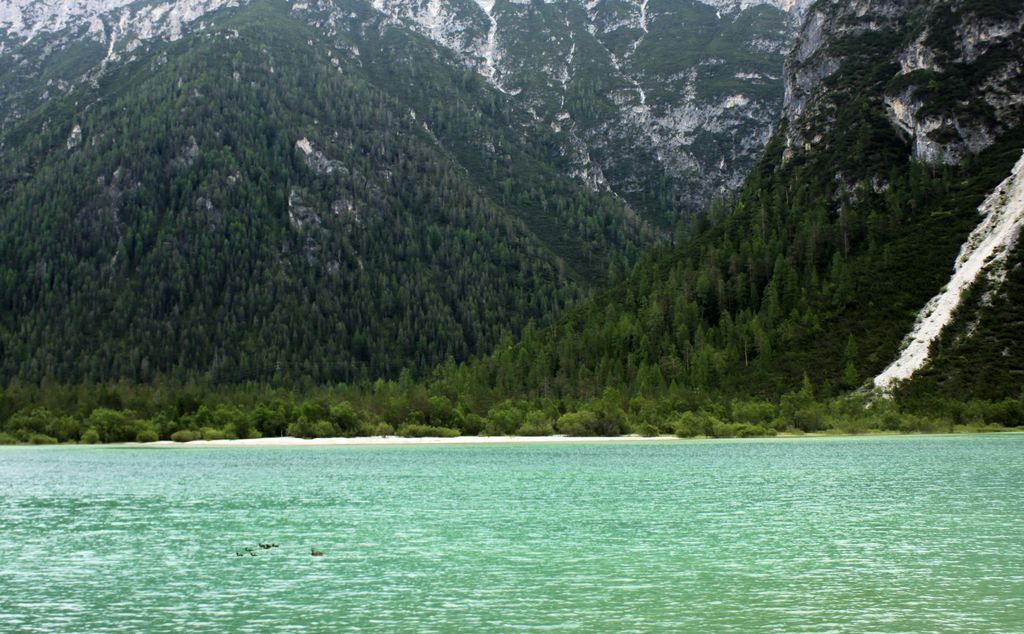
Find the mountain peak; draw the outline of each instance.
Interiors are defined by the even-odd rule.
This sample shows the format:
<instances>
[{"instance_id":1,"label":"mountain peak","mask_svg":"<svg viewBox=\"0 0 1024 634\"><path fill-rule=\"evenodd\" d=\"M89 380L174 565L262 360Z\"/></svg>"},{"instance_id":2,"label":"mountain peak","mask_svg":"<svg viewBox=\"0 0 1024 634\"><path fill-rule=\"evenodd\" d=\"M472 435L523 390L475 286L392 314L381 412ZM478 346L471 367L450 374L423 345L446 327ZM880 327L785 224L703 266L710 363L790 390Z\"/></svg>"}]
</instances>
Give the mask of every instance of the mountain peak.
<instances>
[{"instance_id":1,"label":"mountain peak","mask_svg":"<svg viewBox=\"0 0 1024 634\"><path fill-rule=\"evenodd\" d=\"M212 11L225 7L238 6L240 0L168 0L161 2L139 2L135 0L68 0L54 3L40 2L36 0L10 0L0 5L0 28L6 30L7 34L25 40L30 40L41 33L55 33L87 22L90 33L105 41L119 27L123 29L130 24L135 25L143 38L159 35L167 35L174 39L181 36L181 27Z\"/></svg>"}]
</instances>

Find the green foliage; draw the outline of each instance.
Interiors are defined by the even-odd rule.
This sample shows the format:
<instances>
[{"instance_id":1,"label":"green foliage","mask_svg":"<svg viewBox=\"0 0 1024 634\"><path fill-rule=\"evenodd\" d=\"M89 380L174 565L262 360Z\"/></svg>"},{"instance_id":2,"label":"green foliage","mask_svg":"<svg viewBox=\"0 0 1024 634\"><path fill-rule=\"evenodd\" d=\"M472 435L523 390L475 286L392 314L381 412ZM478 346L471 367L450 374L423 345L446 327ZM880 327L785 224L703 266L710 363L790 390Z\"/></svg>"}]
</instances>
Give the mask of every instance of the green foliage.
<instances>
[{"instance_id":1,"label":"green foliage","mask_svg":"<svg viewBox=\"0 0 1024 634\"><path fill-rule=\"evenodd\" d=\"M745 423L728 423L720 422L712 426L710 436L716 438L741 438L764 437L777 435L774 429L765 427L760 425L753 425Z\"/></svg>"},{"instance_id":2,"label":"green foliage","mask_svg":"<svg viewBox=\"0 0 1024 634\"><path fill-rule=\"evenodd\" d=\"M149 443L159 441L159 436L157 432L150 428L143 428L136 435L135 441L141 443Z\"/></svg>"},{"instance_id":3,"label":"green foliage","mask_svg":"<svg viewBox=\"0 0 1024 634\"><path fill-rule=\"evenodd\" d=\"M559 434L574 436L612 436L621 434L624 430L621 413L585 409L579 411L567 413L558 418L554 425Z\"/></svg>"},{"instance_id":4,"label":"green foliage","mask_svg":"<svg viewBox=\"0 0 1024 634\"><path fill-rule=\"evenodd\" d=\"M731 418L736 421L753 425L769 425L774 421L777 416L777 408L775 404L771 402L762 400L735 400L730 403Z\"/></svg>"},{"instance_id":5,"label":"green foliage","mask_svg":"<svg viewBox=\"0 0 1024 634\"><path fill-rule=\"evenodd\" d=\"M714 437L806 433L926 432L1022 425L1024 246L1011 254L1005 286L973 288L956 322L935 346L932 364L892 402L848 394L893 359L918 310L948 279L950 264L977 218L976 207L1020 155L1024 129L1005 129L991 148L955 167L929 167L911 159L911 145L892 126L884 98L912 86L934 112L954 113L958 121L983 121L992 114L971 92L1016 51L995 44L970 65L943 57L940 71L899 72L894 53L918 35L916 14L876 29L853 29L827 46L840 61L815 112L780 127L734 201L719 203L679 228L676 243L655 248L612 286L566 310L609 270L622 270L653 237L614 197L587 191L569 179L555 139L533 129L504 96L433 57L430 45L397 29L328 39L261 3L209 31L237 28L246 36L199 45L163 44L167 63L142 50L138 62L106 73L77 120L86 141L68 151L71 99L57 99L2 135L0 221L0 423L4 439L120 442L153 435L174 440L291 435L308 437L442 430L447 433L613 435L628 431ZM986 16L994 5L981 1L936 9L929 41L938 46L968 10ZM604 77L581 80L568 106L579 120L598 119ZM358 44L361 57L332 64L320 51ZM672 7L693 20L711 20L709 9ZM675 44L653 33L644 46L671 48ZM805 135L807 147L786 145L790 131ZM413 378L428 366L437 368L423 384ZM97 384L117 377L147 384Z\"/></svg>"},{"instance_id":6,"label":"green foliage","mask_svg":"<svg viewBox=\"0 0 1024 634\"><path fill-rule=\"evenodd\" d=\"M440 59L434 46L400 28L335 36L305 26L283 4L259 2L212 19L202 38L150 44L132 53L136 60L108 67L93 87L55 98L2 134L0 229L0 381L199 380L225 384L255 380L293 385L398 376L404 368L418 373L447 359L464 360L490 352L504 333L518 334L530 322L556 315L614 268L634 262L639 247L655 237L618 198L590 191L568 176L569 162L552 149L553 140L495 90L463 80L462 71ZM246 421L212 423L226 433L247 436ZM65 143L73 125L80 125L84 141L70 151Z\"/></svg>"},{"instance_id":7,"label":"green foliage","mask_svg":"<svg viewBox=\"0 0 1024 634\"><path fill-rule=\"evenodd\" d=\"M717 418L703 411L685 411L670 419L670 425L676 435L685 438L700 436L712 436L714 427L723 424Z\"/></svg>"},{"instance_id":8,"label":"green foliage","mask_svg":"<svg viewBox=\"0 0 1024 634\"><path fill-rule=\"evenodd\" d=\"M25 411L20 411L13 414L2 426L2 430L17 442L31 442L39 444L31 439L40 437L53 438L57 442L66 442L79 440L78 423L72 417L55 415L48 408L43 407Z\"/></svg>"},{"instance_id":9,"label":"green foliage","mask_svg":"<svg viewBox=\"0 0 1024 634\"><path fill-rule=\"evenodd\" d=\"M812 377L821 399L859 388L894 358L919 309L943 286L961 244L977 222L976 207L1019 159L1024 130L1009 131L994 145L960 167L929 168L914 161L886 118L880 101L838 103L839 120L819 149L783 160L784 129L780 131L747 181L736 203L707 225L683 234L676 245L652 250L625 279L574 308L547 329L524 331L521 341L500 346L486 359L438 370L430 385L445 394L471 394L474 401L550 398L586 402L611 385L627 398L676 399L691 393L711 394L720 399L763 397L773 401L790 392L776 429L821 430L824 413L799 392L804 375ZM1024 248L1011 257L1004 293L991 297L979 289L975 298L994 297L992 304L965 311L961 333L974 323L970 317L981 312L985 335L948 341L926 394L942 388L950 395L999 398L1019 392L1024 327L1020 328L1019 307L1024 301ZM952 374L956 380L936 387Z\"/></svg>"},{"instance_id":10,"label":"green foliage","mask_svg":"<svg viewBox=\"0 0 1024 634\"><path fill-rule=\"evenodd\" d=\"M779 409L782 420L787 426L791 426L804 432L818 431L822 429L825 415L825 410L821 403L815 400L811 383L809 379L805 373L802 387L799 391L791 392L784 394L781 399Z\"/></svg>"},{"instance_id":11,"label":"green foliage","mask_svg":"<svg viewBox=\"0 0 1024 634\"><path fill-rule=\"evenodd\" d=\"M325 438L338 436L337 431L330 421L321 419L320 420L312 419L303 415L297 420L287 426L286 435L291 436L305 438Z\"/></svg>"},{"instance_id":12,"label":"green foliage","mask_svg":"<svg viewBox=\"0 0 1024 634\"><path fill-rule=\"evenodd\" d=\"M362 418L348 402L340 402L330 407L329 412L329 418L332 426L340 435L345 436L355 435L360 428L363 422Z\"/></svg>"},{"instance_id":13,"label":"green foliage","mask_svg":"<svg viewBox=\"0 0 1024 634\"><path fill-rule=\"evenodd\" d=\"M597 427L597 417L592 411L569 412L559 417L555 424L555 428L560 434L578 436L587 436L594 435L591 431Z\"/></svg>"},{"instance_id":14,"label":"green foliage","mask_svg":"<svg viewBox=\"0 0 1024 634\"><path fill-rule=\"evenodd\" d=\"M432 437L450 438L460 436L459 430L451 428L420 424L407 424L400 427L397 431L398 436L411 438Z\"/></svg>"},{"instance_id":15,"label":"green foliage","mask_svg":"<svg viewBox=\"0 0 1024 634\"><path fill-rule=\"evenodd\" d=\"M43 434L30 434L27 441L29 444L38 445L57 444L58 440L54 437Z\"/></svg>"},{"instance_id":16,"label":"green foliage","mask_svg":"<svg viewBox=\"0 0 1024 634\"><path fill-rule=\"evenodd\" d=\"M654 437L660 435L660 429L656 426L650 423L645 423L637 430L639 434L645 437Z\"/></svg>"},{"instance_id":17,"label":"green foliage","mask_svg":"<svg viewBox=\"0 0 1024 634\"><path fill-rule=\"evenodd\" d=\"M189 442L201 439L201 435L195 430L179 430L170 435L170 440L181 443Z\"/></svg>"},{"instance_id":18,"label":"green foliage","mask_svg":"<svg viewBox=\"0 0 1024 634\"><path fill-rule=\"evenodd\" d=\"M538 410L528 412L523 422L515 433L521 436L542 436L553 435L555 431L551 420L545 412Z\"/></svg>"},{"instance_id":19,"label":"green foliage","mask_svg":"<svg viewBox=\"0 0 1024 634\"><path fill-rule=\"evenodd\" d=\"M128 384L89 386L13 386L0 395L0 401L10 413L0 425L3 443L41 442L43 436L62 442L151 442L160 438L180 442L241 438L225 420L240 418L251 421L248 438L286 435L309 438L347 436L434 435L446 436L475 434L609 436L630 433L645 435L674 434L683 437L739 437L770 436L776 433L841 433L991 431L1024 426L1024 393L998 400L968 400L942 399L895 401L857 393L825 398L816 395L809 379L804 386L777 399L721 399L710 394L625 399L617 390L605 390L600 397L583 401L505 400L480 413L470 394L459 397L427 392L417 384L379 381L370 388L341 385L299 392L252 384L245 386L133 386ZM449 419L460 421L461 427L423 420L431 402ZM357 427L341 427L341 421L358 421ZM110 405L120 402L120 407L97 407L100 399ZM191 403L183 410L178 409L184 401Z\"/></svg>"},{"instance_id":20,"label":"green foliage","mask_svg":"<svg viewBox=\"0 0 1024 634\"><path fill-rule=\"evenodd\" d=\"M510 401L505 401L493 407L488 411L482 432L483 434L491 436L511 435L515 433L523 422L524 416L523 411L516 406L516 404Z\"/></svg>"},{"instance_id":21,"label":"green foliage","mask_svg":"<svg viewBox=\"0 0 1024 634\"><path fill-rule=\"evenodd\" d=\"M134 441L141 428L140 422L135 417L134 411L122 411L106 408L96 408L84 421L86 426L97 431L100 441L104 443L128 442Z\"/></svg>"},{"instance_id":22,"label":"green foliage","mask_svg":"<svg viewBox=\"0 0 1024 634\"><path fill-rule=\"evenodd\" d=\"M82 432L80 442L83 444L96 444L100 442L100 437L98 433L95 429L90 427L91 428L87 428Z\"/></svg>"},{"instance_id":23,"label":"green foliage","mask_svg":"<svg viewBox=\"0 0 1024 634\"><path fill-rule=\"evenodd\" d=\"M222 429L211 427L204 427L198 431L202 440L210 441L232 439L229 433Z\"/></svg>"}]
</instances>

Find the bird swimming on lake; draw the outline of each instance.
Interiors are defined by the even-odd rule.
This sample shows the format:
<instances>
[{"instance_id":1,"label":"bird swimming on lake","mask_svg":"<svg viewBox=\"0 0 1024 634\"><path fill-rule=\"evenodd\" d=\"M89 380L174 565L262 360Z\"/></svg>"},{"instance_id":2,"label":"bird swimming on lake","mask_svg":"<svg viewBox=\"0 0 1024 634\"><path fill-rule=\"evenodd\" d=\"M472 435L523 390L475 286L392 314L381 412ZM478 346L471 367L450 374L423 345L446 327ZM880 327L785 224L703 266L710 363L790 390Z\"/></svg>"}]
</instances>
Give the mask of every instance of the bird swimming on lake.
<instances>
[{"instance_id":1,"label":"bird swimming on lake","mask_svg":"<svg viewBox=\"0 0 1024 634\"><path fill-rule=\"evenodd\" d=\"M324 554L324 553L314 548L311 548L311 556L317 557L325 555Z\"/></svg>"},{"instance_id":2,"label":"bird swimming on lake","mask_svg":"<svg viewBox=\"0 0 1024 634\"><path fill-rule=\"evenodd\" d=\"M266 549L277 548L279 545L275 543L259 543L259 547L262 549Z\"/></svg>"}]
</instances>

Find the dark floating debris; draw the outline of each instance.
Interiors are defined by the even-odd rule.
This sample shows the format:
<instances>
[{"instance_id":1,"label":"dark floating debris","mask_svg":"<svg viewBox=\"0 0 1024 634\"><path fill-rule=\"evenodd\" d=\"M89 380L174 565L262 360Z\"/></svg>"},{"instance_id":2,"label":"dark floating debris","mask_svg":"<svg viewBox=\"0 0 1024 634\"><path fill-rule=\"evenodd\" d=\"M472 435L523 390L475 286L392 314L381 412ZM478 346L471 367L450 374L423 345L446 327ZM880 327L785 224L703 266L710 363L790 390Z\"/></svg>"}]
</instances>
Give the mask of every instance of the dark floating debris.
<instances>
[{"instance_id":1,"label":"dark floating debris","mask_svg":"<svg viewBox=\"0 0 1024 634\"><path fill-rule=\"evenodd\" d=\"M311 548L311 556L316 557L323 556L324 554L323 552L314 548Z\"/></svg>"},{"instance_id":2,"label":"dark floating debris","mask_svg":"<svg viewBox=\"0 0 1024 634\"><path fill-rule=\"evenodd\" d=\"M278 548L280 544L269 542L266 543L260 542L257 547L249 546L244 547L242 551L236 551L235 555L241 557L247 554L255 557L258 553L258 549L267 550L274 548Z\"/></svg>"}]
</instances>

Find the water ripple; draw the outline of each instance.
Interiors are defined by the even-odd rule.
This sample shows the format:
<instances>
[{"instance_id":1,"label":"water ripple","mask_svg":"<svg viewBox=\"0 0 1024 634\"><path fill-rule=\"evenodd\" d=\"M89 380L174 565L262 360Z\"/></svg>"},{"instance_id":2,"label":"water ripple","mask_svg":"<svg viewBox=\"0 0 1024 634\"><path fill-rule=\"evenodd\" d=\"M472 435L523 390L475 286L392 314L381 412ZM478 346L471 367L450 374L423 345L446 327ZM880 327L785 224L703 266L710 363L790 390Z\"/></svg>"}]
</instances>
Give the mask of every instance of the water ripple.
<instances>
[{"instance_id":1,"label":"water ripple","mask_svg":"<svg viewBox=\"0 0 1024 634\"><path fill-rule=\"evenodd\" d=\"M1024 631L1024 436L921 437L508 446L299 447L227 449L0 448L0 630L7 631L390 631L631 632ZM236 557L260 541L278 542L281 547ZM324 551L325 557L310 558L311 546Z\"/></svg>"}]
</instances>

